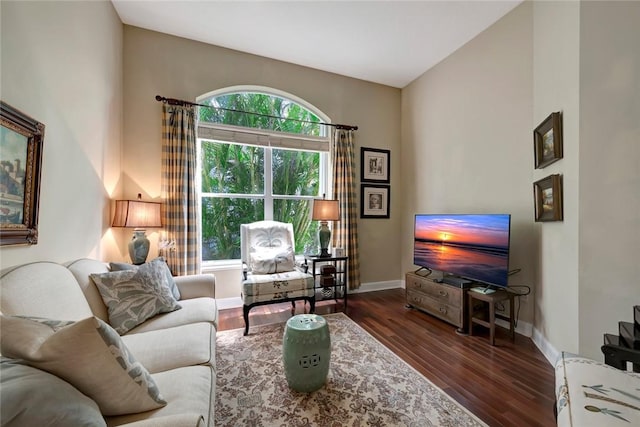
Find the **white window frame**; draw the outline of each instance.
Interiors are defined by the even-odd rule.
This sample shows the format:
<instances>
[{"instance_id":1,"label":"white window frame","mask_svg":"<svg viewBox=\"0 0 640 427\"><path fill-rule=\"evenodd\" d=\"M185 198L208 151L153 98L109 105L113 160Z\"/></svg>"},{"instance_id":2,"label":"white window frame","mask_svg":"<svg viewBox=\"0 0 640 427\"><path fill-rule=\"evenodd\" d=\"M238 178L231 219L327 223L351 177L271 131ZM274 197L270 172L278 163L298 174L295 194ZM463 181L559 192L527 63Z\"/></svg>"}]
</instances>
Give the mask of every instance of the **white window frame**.
<instances>
[{"instance_id":1,"label":"white window frame","mask_svg":"<svg viewBox=\"0 0 640 427\"><path fill-rule=\"evenodd\" d=\"M203 197L224 198L264 198L264 214L265 220L273 220L273 203L275 199L311 200L325 194L330 195L330 162L329 158L331 137L328 133L320 137L221 124L204 123L196 122L197 139L197 180L199 212L198 221L201 221L202 201ZM230 143L244 145L263 146L265 150L264 163L265 178L263 194L219 193L202 193L201 172L202 161L200 157L202 140L224 143ZM273 148L316 152L320 152L319 183L319 194L314 196L274 195L272 187L272 152ZM207 93L198 97L196 102L200 103L207 99L227 94L241 92L250 92L276 96L288 99L304 107L318 117L325 123L330 123L329 117L314 106L294 95L268 87L243 85L229 87ZM238 259L212 260L202 261L203 268L213 269L238 266ZM202 240L201 233L198 238Z\"/></svg>"}]
</instances>

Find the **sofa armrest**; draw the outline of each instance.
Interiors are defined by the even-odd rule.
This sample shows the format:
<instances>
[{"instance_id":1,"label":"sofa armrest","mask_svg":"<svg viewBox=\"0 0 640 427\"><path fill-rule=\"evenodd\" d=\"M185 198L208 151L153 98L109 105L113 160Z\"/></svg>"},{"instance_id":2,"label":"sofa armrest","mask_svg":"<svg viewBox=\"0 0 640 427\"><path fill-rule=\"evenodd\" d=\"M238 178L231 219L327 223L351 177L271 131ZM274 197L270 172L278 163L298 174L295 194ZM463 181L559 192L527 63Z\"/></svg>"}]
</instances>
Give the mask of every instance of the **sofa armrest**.
<instances>
[{"instance_id":1,"label":"sofa armrest","mask_svg":"<svg viewBox=\"0 0 640 427\"><path fill-rule=\"evenodd\" d=\"M189 299L201 297L206 297L215 298L215 276L212 274L195 274L197 275L179 276L174 277L176 283L179 289L181 295L181 299Z\"/></svg>"},{"instance_id":2,"label":"sofa armrest","mask_svg":"<svg viewBox=\"0 0 640 427\"><path fill-rule=\"evenodd\" d=\"M180 414L170 415L154 418L150 418L130 423L125 424L122 426L131 427L204 427L205 425L204 418L198 414L186 413L188 414Z\"/></svg>"}]
</instances>

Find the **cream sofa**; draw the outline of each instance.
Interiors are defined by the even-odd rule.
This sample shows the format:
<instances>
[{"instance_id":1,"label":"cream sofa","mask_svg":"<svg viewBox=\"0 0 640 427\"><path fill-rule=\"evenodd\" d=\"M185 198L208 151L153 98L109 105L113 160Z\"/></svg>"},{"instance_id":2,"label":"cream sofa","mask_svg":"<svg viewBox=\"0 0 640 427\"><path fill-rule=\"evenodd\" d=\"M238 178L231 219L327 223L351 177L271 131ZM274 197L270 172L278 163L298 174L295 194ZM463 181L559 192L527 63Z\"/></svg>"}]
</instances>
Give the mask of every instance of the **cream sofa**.
<instances>
[{"instance_id":1,"label":"cream sofa","mask_svg":"<svg viewBox=\"0 0 640 427\"><path fill-rule=\"evenodd\" d=\"M174 278L181 295L178 302L182 309L156 315L122 335L121 339L137 362L146 368L167 404L159 408L137 413L132 413L103 417L108 426L126 425L133 426L214 426L215 381L215 343L218 314L215 298L215 280L213 275L195 275ZM96 260L80 259L65 265L49 262L36 262L3 270L0 277L0 309L5 318L21 320L18 316L24 316L77 322L94 317L109 323L108 309L89 274L109 272L109 265ZM3 326L2 340L10 336ZM3 408L3 417L9 417L7 408ZM2 425L11 425L9 420L2 419ZM3 404L11 397L3 394ZM30 412L40 409L31 407Z\"/></svg>"}]
</instances>

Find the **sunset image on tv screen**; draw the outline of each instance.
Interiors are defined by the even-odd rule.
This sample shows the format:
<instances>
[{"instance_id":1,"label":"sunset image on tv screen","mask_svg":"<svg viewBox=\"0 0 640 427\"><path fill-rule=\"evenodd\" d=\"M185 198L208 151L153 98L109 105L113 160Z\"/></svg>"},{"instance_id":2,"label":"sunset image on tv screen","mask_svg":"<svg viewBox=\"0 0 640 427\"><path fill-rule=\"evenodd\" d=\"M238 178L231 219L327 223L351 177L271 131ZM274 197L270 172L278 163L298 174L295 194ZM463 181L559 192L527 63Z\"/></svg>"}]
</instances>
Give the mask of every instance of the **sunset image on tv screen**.
<instances>
[{"instance_id":1,"label":"sunset image on tv screen","mask_svg":"<svg viewBox=\"0 0 640 427\"><path fill-rule=\"evenodd\" d=\"M508 271L510 220L510 214L492 214L482 215L416 215L415 222L414 245L414 264L486 283L506 286Z\"/></svg>"}]
</instances>

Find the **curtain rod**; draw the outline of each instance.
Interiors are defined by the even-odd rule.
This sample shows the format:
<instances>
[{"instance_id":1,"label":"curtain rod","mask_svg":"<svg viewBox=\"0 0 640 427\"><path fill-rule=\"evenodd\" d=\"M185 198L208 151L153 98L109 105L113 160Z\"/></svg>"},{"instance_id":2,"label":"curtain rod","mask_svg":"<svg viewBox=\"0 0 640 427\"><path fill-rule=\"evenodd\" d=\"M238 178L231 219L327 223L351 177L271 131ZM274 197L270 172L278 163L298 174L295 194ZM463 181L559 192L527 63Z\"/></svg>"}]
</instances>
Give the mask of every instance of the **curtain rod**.
<instances>
[{"instance_id":1,"label":"curtain rod","mask_svg":"<svg viewBox=\"0 0 640 427\"><path fill-rule=\"evenodd\" d=\"M258 113L220 107L215 107L210 105L194 103L189 101L163 97L159 95L155 96L156 101L162 102L171 105L183 106L188 105L205 107L214 109L248 114L277 119L289 120L298 122L316 124L334 127L338 129L349 130L358 130L358 126L320 122L306 121L308 120L293 119Z\"/></svg>"}]
</instances>

